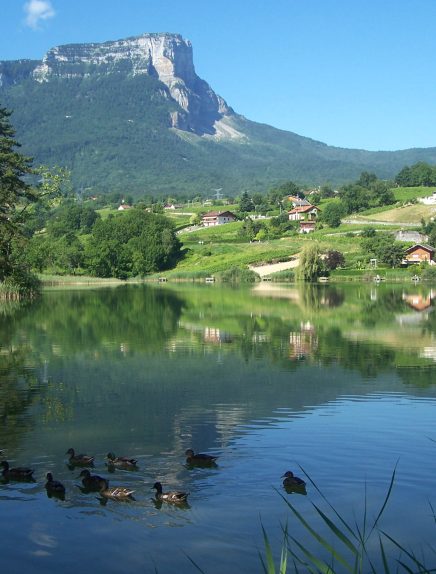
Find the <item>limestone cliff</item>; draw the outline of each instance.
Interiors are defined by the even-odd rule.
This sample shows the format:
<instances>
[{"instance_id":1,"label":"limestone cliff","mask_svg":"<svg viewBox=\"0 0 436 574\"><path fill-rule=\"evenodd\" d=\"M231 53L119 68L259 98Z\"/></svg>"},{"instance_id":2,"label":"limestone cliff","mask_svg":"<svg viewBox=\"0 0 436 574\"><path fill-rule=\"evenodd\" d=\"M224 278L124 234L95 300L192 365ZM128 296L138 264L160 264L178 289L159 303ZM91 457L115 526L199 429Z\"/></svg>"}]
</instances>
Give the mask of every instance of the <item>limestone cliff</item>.
<instances>
[{"instance_id":1,"label":"limestone cliff","mask_svg":"<svg viewBox=\"0 0 436 574\"><path fill-rule=\"evenodd\" d=\"M47 52L42 61L33 71L33 78L39 82L48 82L53 78L85 77L98 74L125 73L134 75L143 74L154 76L167 86L167 96L177 102L180 109L171 114L170 119L172 127L202 135L217 135L222 133L219 127L225 117L233 115L233 111L220 96L216 95L207 83L196 75L193 61L192 44L177 34L145 34L135 37L102 43L80 44L73 44L55 47Z\"/></svg>"}]
</instances>

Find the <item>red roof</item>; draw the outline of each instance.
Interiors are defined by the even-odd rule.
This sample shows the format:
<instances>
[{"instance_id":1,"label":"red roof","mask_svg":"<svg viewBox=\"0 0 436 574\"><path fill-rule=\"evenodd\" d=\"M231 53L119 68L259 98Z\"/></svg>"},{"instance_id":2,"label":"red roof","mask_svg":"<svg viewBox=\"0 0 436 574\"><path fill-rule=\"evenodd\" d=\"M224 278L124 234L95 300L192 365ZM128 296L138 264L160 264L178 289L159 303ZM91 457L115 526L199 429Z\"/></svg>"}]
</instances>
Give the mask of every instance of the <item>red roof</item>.
<instances>
[{"instance_id":1,"label":"red roof","mask_svg":"<svg viewBox=\"0 0 436 574\"><path fill-rule=\"evenodd\" d=\"M314 209L319 210L319 208L313 205L308 205L310 206L304 206L296 207L289 211L288 213L304 213L310 211Z\"/></svg>"}]
</instances>

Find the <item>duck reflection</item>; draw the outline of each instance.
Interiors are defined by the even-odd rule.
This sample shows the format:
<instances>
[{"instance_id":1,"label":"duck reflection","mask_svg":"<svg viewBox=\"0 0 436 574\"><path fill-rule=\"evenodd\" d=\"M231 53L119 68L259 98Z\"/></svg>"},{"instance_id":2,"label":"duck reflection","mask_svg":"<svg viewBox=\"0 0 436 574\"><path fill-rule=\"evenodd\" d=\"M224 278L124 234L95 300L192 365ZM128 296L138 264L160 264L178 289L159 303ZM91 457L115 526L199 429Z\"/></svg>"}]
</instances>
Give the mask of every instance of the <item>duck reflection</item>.
<instances>
[{"instance_id":1,"label":"duck reflection","mask_svg":"<svg viewBox=\"0 0 436 574\"><path fill-rule=\"evenodd\" d=\"M191 509L191 506L186 500L172 505L171 508L173 508L183 510L187 510ZM153 498L151 498L151 502L152 502L156 510L161 510L164 503L161 499ZM165 504L165 507L168 508L168 504Z\"/></svg>"}]
</instances>

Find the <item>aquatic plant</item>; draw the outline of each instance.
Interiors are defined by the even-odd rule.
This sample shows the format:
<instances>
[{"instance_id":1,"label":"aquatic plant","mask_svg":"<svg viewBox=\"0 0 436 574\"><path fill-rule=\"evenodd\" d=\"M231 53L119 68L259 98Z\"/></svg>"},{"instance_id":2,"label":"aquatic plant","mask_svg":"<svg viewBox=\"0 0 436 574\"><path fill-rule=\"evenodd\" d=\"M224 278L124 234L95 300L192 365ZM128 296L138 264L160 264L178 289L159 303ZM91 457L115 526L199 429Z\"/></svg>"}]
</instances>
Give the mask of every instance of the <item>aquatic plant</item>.
<instances>
[{"instance_id":1,"label":"aquatic plant","mask_svg":"<svg viewBox=\"0 0 436 574\"><path fill-rule=\"evenodd\" d=\"M280 493L279 494L298 522L316 543L318 550L312 550L295 537L289 534L287 523L283 530L283 540L279 565L275 565L271 546L266 532L262 524L265 550L265 560L260 556L265 574L287 573L288 555L292 558L295 574L303 570L310 573L335 574L346 572L353 574L361 574L365 572L390 574L391 572L424 573L436 572L436 568L428 568L414 551L408 549L388 533L379 528L379 523L390 499L395 480L396 469L393 471L388 489L380 509L372 523L368 522L366 490L363 516L361 522L352 524L331 504L308 474L302 470L329 508L326 512L313 502L312 506L316 513L332 536L332 542L320 533L320 529L313 526L294 505ZM378 556L369 550L373 536L378 537ZM387 545L398 551L397 557L388 554ZM436 514L430 502L432 513L436 525ZM321 556L328 556L324 560Z\"/></svg>"}]
</instances>

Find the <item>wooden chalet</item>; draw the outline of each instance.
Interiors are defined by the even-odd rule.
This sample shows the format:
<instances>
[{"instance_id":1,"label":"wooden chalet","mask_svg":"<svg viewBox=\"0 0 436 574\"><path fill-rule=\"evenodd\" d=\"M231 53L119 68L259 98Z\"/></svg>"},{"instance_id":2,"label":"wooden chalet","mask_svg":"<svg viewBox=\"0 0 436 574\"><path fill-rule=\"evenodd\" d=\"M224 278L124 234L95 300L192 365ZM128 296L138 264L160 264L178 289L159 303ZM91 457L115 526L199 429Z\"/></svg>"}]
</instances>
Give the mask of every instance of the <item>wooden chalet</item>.
<instances>
[{"instance_id":1,"label":"wooden chalet","mask_svg":"<svg viewBox=\"0 0 436 574\"><path fill-rule=\"evenodd\" d=\"M405 265L418 264L423 263L427 263L433 265L435 264L434 258L436 250L432 247L426 244L418 243L407 249L406 249L404 258L402 262Z\"/></svg>"}]
</instances>

